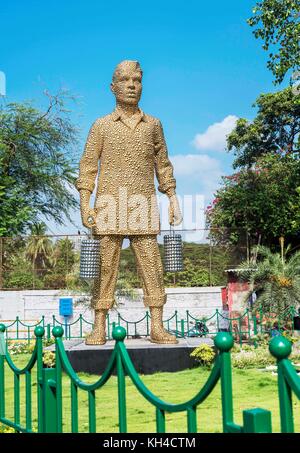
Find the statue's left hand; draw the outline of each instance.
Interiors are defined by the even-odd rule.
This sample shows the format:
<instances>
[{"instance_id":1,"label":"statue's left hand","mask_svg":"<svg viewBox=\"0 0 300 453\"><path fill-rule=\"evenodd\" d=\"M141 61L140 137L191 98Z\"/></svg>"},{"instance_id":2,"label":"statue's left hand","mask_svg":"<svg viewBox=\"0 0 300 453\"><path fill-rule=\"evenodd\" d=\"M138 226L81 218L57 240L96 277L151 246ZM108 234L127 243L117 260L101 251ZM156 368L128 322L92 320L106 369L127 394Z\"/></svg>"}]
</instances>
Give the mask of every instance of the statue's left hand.
<instances>
[{"instance_id":1,"label":"statue's left hand","mask_svg":"<svg viewBox=\"0 0 300 453\"><path fill-rule=\"evenodd\" d=\"M169 214L169 223L174 226L179 225L182 221L183 219L178 200L175 194L170 197Z\"/></svg>"}]
</instances>

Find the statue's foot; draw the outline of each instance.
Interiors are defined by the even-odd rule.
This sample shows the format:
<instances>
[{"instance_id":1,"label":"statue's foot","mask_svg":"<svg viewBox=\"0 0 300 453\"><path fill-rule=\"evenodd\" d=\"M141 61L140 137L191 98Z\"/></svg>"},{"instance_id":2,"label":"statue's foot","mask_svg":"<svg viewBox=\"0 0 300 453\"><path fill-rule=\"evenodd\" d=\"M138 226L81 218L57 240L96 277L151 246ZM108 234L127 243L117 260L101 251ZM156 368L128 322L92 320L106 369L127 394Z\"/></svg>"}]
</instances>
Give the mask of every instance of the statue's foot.
<instances>
[{"instance_id":1,"label":"statue's foot","mask_svg":"<svg viewBox=\"0 0 300 453\"><path fill-rule=\"evenodd\" d=\"M178 341L175 336L171 334L164 329L160 329L150 333L150 342L160 344L178 344Z\"/></svg>"},{"instance_id":2,"label":"statue's foot","mask_svg":"<svg viewBox=\"0 0 300 453\"><path fill-rule=\"evenodd\" d=\"M106 337L100 334L99 333L99 332L94 331L86 338L85 343L87 345L102 345L106 343Z\"/></svg>"},{"instance_id":3,"label":"statue's foot","mask_svg":"<svg viewBox=\"0 0 300 453\"><path fill-rule=\"evenodd\" d=\"M102 345L106 343L106 331L105 327L107 310L101 309L95 309L95 317L93 329L90 335L88 335L85 341L86 346L87 345Z\"/></svg>"}]
</instances>

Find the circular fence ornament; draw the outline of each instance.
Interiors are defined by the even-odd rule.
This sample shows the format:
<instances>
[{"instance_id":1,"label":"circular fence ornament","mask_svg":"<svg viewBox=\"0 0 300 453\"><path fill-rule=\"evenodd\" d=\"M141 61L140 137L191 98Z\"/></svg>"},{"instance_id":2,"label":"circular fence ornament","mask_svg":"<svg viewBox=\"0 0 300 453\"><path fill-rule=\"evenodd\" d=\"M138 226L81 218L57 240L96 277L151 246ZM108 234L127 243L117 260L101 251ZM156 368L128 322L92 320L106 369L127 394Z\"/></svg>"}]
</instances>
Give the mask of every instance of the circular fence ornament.
<instances>
[{"instance_id":1,"label":"circular fence ornament","mask_svg":"<svg viewBox=\"0 0 300 453\"><path fill-rule=\"evenodd\" d=\"M96 278L99 274L100 264L100 240L95 238L88 238L90 239L85 239L81 241L80 259L80 278L87 279L92 279Z\"/></svg>"},{"instance_id":2,"label":"circular fence ornament","mask_svg":"<svg viewBox=\"0 0 300 453\"><path fill-rule=\"evenodd\" d=\"M180 234L175 234L174 230L170 230L170 234L164 236L164 266L165 272L176 272L183 271L183 263L182 242L182 238Z\"/></svg>"}]
</instances>

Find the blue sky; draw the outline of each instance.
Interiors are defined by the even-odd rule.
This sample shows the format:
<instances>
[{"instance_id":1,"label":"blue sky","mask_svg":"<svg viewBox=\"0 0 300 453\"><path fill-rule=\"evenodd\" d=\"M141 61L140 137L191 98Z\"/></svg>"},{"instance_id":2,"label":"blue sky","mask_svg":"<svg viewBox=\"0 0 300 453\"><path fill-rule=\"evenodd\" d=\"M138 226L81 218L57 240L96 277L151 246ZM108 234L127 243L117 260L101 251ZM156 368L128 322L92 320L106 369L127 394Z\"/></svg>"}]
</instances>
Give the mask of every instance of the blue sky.
<instances>
[{"instance_id":1,"label":"blue sky","mask_svg":"<svg viewBox=\"0 0 300 453\"><path fill-rule=\"evenodd\" d=\"M174 165L178 193L182 196L186 194L203 194L207 206L220 180L220 176L231 172L232 156L224 151L224 136L233 126L236 117L253 118L255 112L251 106L261 92L275 91L271 75L266 67L267 56L246 21L256 0L236 0L207 2L191 0L185 3L174 0L143 2L134 0L127 2L117 0L113 2L89 0L84 1L54 0L50 2L26 1L2 2L0 16L0 70L5 72L7 80L7 101L35 99L38 106L43 102L42 90L46 87L53 93L63 86L82 98L80 104L73 106L73 119L80 128L81 141L75 161L81 155L89 127L96 118L112 111L114 107L114 99L109 87L113 70L117 63L125 59L139 60L144 72L141 108L162 121L170 157ZM81 224L78 212L74 214L75 226L68 224L63 228L50 223L51 230L56 233L75 232Z\"/></svg>"}]
</instances>

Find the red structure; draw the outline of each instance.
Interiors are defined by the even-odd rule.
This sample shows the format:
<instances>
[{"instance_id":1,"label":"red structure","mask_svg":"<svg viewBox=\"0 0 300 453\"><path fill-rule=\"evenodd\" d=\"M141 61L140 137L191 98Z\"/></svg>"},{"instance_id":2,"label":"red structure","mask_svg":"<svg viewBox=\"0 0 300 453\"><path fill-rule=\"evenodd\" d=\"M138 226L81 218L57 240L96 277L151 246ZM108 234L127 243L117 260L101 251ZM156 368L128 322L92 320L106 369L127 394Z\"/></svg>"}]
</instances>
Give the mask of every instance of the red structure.
<instances>
[{"instance_id":1,"label":"red structure","mask_svg":"<svg viewBox=\"0 0 300 453\"><path fill-rule=\"evenodd\" d=\"M245 303L245 299L249 290L249 286L248 282L244 282L239 279L239 270L235 269L226 270L228 277L228 281L226 290L227 294L227 302L229 306L229 311L240 311L246 309ZM222 303L223 301L223 291L222 293Z\"/></svg>"}]
</instances>

